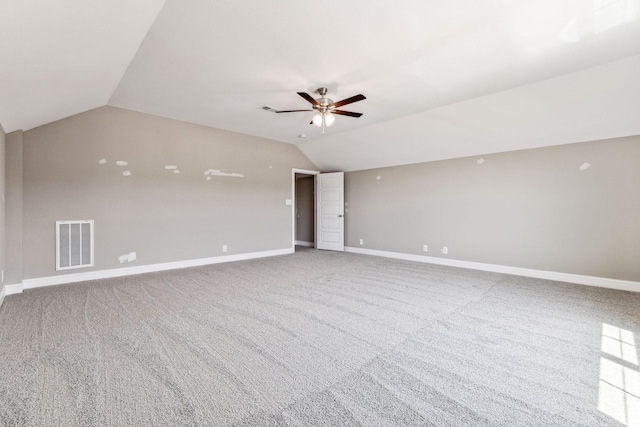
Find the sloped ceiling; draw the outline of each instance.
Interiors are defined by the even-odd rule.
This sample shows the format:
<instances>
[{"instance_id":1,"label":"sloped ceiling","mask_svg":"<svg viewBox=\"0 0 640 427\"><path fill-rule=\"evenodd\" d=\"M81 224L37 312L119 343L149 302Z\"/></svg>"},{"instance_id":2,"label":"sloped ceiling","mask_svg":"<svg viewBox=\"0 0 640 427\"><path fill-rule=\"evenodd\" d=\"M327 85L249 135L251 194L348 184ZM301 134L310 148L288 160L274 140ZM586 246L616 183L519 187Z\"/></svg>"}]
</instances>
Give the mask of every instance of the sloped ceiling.
<instances>
[{"instance_id":1,"label":"sloped ceiling","mask_svg":"<svg viewBox=\"0 0 640 427\"><path fill-rule=\"evenodd\" d=\"M0 17L0 53L4 63L0 83L0 121L6 130L26 129L106 104L296 144L323 170L353 170L640 134L640 0L407 0L400 2L361 0L312 2L296 0L260 1L165 0L124 1L62 0L57 2L4 0ZM330 99L339 100L362 92L368 98L343 109L365 113L360 119L340 116L325 133L308 123L313 113L276 114L259 109L265 104L281 109L305 109L310 105L294 92L312 92L320 86L328 86Z\"/></svg>"},{"instance_id":2,"label":"sloped ceiling","mask_svg":"<svg viewBox=\"0 0 640 427\"><path fill-rule=\"evenodd\" d=\"M21 129L25 130L94 108L105 105L113 93L164 3L164 0L1 0L0 8L0 121L7 132Z\"/></svg>"}]
</instances>

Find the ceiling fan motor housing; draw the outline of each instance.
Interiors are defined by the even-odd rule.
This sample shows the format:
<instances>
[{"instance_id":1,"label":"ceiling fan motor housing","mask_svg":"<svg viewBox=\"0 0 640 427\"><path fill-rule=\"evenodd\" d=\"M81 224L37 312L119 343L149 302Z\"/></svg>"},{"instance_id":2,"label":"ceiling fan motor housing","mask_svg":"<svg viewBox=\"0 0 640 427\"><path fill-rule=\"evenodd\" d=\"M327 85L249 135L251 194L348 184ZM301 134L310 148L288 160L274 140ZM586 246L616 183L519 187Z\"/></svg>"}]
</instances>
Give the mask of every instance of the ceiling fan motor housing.
<instances>
[{"instance_id":1,"label":"ceiling fan motor housing","mask_svg":"<svg viewBox=\"0 0 640 427\"><path fill-rule=\"evenodd\" d=\"M333 100L324 97L328 93L328 89L324 87L321 87L316 90L317 93L321 95L321 97L317 101L319 105L313 106L313 108L318 110L323 113L325 113L329 110L328 106L332 104L333 104Z\"/></svg>"}]
</instances>

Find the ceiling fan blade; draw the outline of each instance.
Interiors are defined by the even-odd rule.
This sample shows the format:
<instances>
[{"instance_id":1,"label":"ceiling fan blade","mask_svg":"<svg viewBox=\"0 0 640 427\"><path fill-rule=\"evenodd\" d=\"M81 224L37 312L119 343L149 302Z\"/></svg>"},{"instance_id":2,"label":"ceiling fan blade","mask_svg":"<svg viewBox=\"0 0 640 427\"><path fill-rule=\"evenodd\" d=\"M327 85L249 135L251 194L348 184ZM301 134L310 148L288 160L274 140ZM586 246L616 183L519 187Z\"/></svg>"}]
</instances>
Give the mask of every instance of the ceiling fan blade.
<instances>
[{"instance_id":1,"label":"ceiling fan blade","mask_svg":"<svg viewBox=\"0 0 640 427\"><path fill-rule=\"evenodd\" d=\"M359 94L352 97L334 103L329 107L337 108L342 106L345 105L356 102L366 99L366 98L363 94Z\"/></svg>"},{"instance_id":2,"label":"ceiling fan blade","mask_svg":"<svg viewBox=\"0 0 640 427\"><path fill-rule=\"evenodd\" d=\"M298 95L302 97L313 105L315 106L320 104L315 100L315 99L308 94L303 92L297 92Z\"/></svg>"},{"instance_id":3,"label":"ceiling fan blade","mask_svg":"<svg viewBox=\"0 0 640 427\"><path fill-rule=\"evenodd\" d=\"M279 110L274 112L278 113L282 113L299 112L310 112L315 110L303 109L301 110Z\"/></svg>"},{"instance_id":4,"label":"ceiling fan blade","mask_svg":"<svg viewBox=\"0 0 640 427\"><path fill-rule=\"evenodd\" d=\"M353 117L359 117L363 115L362 113L352 112L340 110L332 110L331 112L332 114L343 115Z\"/></svg>"}]
</instances>

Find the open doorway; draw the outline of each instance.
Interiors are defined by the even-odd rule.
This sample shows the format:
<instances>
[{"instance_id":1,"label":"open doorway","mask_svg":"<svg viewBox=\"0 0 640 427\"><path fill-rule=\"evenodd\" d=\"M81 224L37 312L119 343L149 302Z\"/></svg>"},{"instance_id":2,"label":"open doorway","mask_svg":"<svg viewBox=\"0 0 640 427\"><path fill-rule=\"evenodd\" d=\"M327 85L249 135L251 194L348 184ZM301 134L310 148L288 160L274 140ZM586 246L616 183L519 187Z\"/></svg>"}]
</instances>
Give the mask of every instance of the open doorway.
<instances>
[{"instance_id":1,"label":"open doorway","mask_svg":"<svg viewBox=\"0 0 640 427\"><path fill-rule=\"evenodd\" d=\"M294 250L303 247L315 247L315 176L319 173L316 171L293 169L293 243Z\"/></svg>"}]
</instances>

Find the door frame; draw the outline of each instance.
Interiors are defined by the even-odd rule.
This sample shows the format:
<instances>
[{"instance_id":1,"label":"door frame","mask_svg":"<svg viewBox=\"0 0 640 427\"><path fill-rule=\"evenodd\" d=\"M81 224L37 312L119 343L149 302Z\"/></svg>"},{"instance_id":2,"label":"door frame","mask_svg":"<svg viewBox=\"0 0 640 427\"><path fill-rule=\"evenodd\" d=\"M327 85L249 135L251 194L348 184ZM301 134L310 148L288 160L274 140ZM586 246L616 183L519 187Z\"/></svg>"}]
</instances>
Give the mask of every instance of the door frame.
<instances>
[{"instance_id":1,"label":"door frame","mask_svg":"<svg viewBox=\"0 0 640 427\"><path fill-rule=\"evenodd\" d=\"M292 168L292 204L291 208L292 224L292 244L291 248L294 253L295 251L295 245L296 237L295 233L296 221L296 181L295 177L296 173L301 174L310 175L314 175L314 190L316 185L316 177L321 171L308 170L304 169ZM318 224L317 223L317 212L315 198L314 194L314 224ZM317 237L316 232L317 227L314 225L314 243Z\"/></svg>"}]
</instances>

